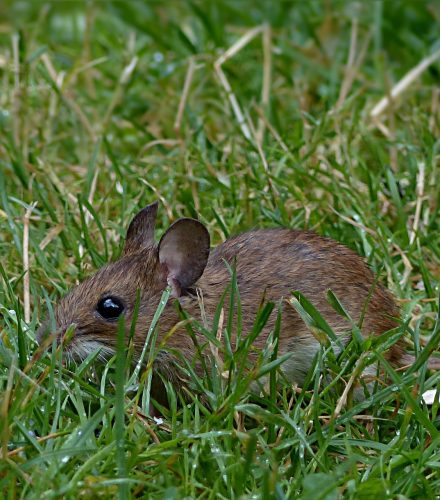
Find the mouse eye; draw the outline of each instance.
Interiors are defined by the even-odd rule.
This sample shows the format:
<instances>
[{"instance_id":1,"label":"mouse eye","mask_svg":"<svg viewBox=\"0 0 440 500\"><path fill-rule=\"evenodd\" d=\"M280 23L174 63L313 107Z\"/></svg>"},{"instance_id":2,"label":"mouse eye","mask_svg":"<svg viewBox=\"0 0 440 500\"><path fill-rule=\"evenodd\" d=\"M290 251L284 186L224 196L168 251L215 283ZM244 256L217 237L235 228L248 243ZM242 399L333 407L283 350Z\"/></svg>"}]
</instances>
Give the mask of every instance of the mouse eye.
<instances>
[{"instance_id":1,"label":"mouse eye","mask_svg":"<svg viewBox=\"0 0 440 500\"><path fill-rule=\"evenodd\" d=\"M122 302L118 298L114 297L105 297L98 302L96 309L97 311L104 319L111 320L117 319L122 313L124 310L124 306Z\"/></svg>"}]
</instances>

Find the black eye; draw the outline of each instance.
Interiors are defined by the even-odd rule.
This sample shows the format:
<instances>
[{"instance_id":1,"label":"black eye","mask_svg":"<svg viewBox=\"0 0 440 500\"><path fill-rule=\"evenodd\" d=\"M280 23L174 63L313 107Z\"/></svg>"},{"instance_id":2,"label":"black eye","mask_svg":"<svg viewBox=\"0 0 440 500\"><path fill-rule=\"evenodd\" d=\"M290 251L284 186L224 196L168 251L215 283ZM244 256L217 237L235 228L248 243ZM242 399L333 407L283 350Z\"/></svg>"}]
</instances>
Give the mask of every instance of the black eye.
<instances>
[{"instance_id":1,"label":"black eye","mask_svg":"<svg viewBox=\"0 0 440 500\"><path fill-rule=\"evenodd\" d=\"M124 306L120 299L113 297L105 297L98 302L96 309L99 314L105 319L109 320L113 320L117 318L121 315L124 310Z\"/></svg>"}]
</instances>

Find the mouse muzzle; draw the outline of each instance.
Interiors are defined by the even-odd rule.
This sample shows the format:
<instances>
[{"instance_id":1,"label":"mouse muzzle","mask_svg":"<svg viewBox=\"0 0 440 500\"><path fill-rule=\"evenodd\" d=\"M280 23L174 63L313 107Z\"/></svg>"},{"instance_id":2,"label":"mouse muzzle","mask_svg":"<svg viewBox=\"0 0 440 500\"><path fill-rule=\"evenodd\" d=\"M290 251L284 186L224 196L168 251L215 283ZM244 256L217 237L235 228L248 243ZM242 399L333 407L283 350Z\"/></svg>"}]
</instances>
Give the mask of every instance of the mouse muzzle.
<instances>
[{"instance_id":1,"label":"mouse muzzle","mask_svg":"<svg viewBox=\"0 0 440 500\"><path fill-rule=\"evenodd\" d=\"M56 345L58 346L63 343L64 339L66 333L69 328L73 328L74 331L77 326L73 323L69 324L65 326L53 328L50 320L46 320L41 324L36 333L36 339L39 345L47 344L48 349L51 349L53 339L56 338Z\"/></svg>"}]
</instances>

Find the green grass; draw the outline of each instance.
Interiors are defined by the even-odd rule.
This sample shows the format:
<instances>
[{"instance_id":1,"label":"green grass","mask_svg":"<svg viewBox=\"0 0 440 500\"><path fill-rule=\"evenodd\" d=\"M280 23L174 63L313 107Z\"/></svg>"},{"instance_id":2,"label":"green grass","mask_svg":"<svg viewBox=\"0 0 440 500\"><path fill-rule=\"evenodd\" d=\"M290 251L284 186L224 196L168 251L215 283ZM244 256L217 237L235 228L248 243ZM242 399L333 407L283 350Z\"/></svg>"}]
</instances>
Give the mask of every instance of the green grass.
<instances>
[{"instance_id":1,"label":"green grass","mask_svg":"<svg viewBox=\"0 0 440 500\"><path fill-rule=\"evenodd\" d=\"M385 129L376 126L369 112L412 67L439 48L440 7L436 2L390 0L353 3L340 0L303 2L230 0L182 2L3 2L0 6L0 276L0 490L4 498L98 497L309 498L435 498L440 495L439 404L427 407L420 398L424 390L439 387L440 374L426 371L426 354L439 343L439 252L440 64L434 62L379 118ZM92 357L78 366L62 366L60 352L36 357L35 329L68 288L119 253L127 223L140 207L159 198L158 234L179 216L197 216L208 226L214 245L237 232L260 225L309 228L340 241L362 254L401 303L403 326L373 344L353 341L337 359L324 346L302 390L293 391L280 377L273 354L267 349L249 375L240 371L240 360L246 350L225 353L228 380L215 369L201 381L187 367L192 383L210 404L204 406L195 398L184 404L168 384L169 407L160 425L147 417L149 372L133 373L122 349L106 366L98 366ZM420 356L419 371L395 372L383 361L392 385L377 385L364 403L350 401L335 415L341 389L353 370L375 359L404 332L408 350ZM272 30L264 45L260 34L222 66L251 132L247 140L215 71L214 62L246 32L265 23ZM196 64L179 127L175 125L190 59ZM270 375L265 396L249 395L248 385L263 372ZM352 29L357 39L351 85L347 67ZM28 253L23 242L25 211L36 202L30 217ZM255 138L261 116L265 125L260 151ZM255 319L254 335L259 334L268 308ZM261 99L264 76L271 78L268 99ZM29 258L29 286L23 273L26 254ZM29 319L25 309L29 289Z\"/></svg>"}]
</instances>

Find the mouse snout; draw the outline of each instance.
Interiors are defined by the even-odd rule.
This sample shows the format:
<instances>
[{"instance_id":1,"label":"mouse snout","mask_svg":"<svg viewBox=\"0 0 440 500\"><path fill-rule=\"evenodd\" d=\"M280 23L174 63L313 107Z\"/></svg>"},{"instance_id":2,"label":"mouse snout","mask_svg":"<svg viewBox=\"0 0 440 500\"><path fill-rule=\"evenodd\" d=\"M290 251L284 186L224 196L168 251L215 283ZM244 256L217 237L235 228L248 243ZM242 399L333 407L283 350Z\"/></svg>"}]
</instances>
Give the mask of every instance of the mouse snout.
<instances>
[{"instance_id":1,"label":"mouse snout","mask_svg":"<svg viewBox=\"0 0 440 500\"><path fill-rule=\"evenodd\" d=\"M62 342L67 331L72 326L74 330L76 326L73 322L60 327L58 325L55 327L52 326L50 321L46 319L40 326L36 332L36 339L39 345L40 345L50 337L53 341L53 337L56 337L56 342L57 346Z\"/></svg>"}]
</instances>

